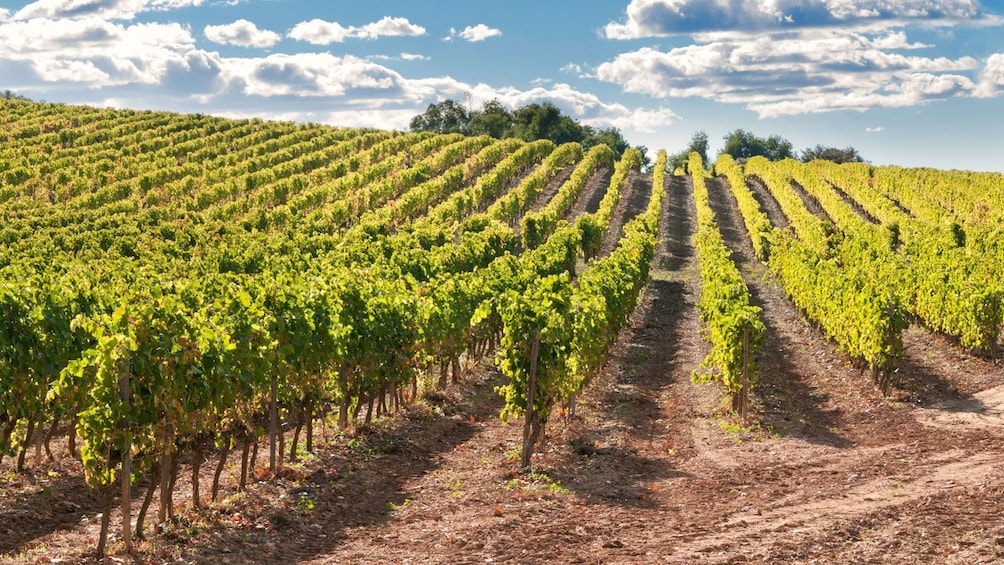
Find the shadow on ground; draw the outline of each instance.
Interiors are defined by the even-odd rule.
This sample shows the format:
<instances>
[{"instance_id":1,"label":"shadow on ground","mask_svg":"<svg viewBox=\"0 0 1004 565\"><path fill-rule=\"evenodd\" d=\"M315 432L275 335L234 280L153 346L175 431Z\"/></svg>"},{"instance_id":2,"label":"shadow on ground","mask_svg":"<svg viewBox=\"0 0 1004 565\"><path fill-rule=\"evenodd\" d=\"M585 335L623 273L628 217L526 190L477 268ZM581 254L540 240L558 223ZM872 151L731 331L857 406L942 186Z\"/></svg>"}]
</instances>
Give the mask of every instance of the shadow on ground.
<instances>
[{"instance_id":1,"label":"shadow on ground","mask_svg":"<svg viewBox=\"0 0 1004 565\"><path fill-rule=\"evenodd\" d=\"M799 319L794 307L767 274L766 268L754 255L751 243L736 202L726 180L716 177L708 180L710 202L725 243L732 253L732 258L746 278L751 304L760 307L765 328L764 344L757 353L756 361L761 380L754 393L762 407L759 417L761 422L770 428L811 442L834 447L849 447L849 440L832 431L841 421L840 411L824 409L827 398L826 393L817 393L807 385L799 368L790 358L797 355L810 355L805 346L792 340L791 331L803 327L805 323L793 325L790 321Z\"/></svg>"}]
</instances>

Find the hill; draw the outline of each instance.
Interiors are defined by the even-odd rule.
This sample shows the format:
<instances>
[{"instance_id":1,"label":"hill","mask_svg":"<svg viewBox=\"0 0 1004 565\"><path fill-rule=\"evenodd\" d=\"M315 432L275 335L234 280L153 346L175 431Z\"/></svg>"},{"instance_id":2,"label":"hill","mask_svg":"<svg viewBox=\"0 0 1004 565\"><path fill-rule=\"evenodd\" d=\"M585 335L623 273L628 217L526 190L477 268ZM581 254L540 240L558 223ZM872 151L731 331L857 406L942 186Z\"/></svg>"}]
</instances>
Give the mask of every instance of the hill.
<instances>
[{"instance_id":1,"label":"hill","mask_svg":"<svg viewBox=\"0 0 1004 565\"><path fill-rule=\"evenodd\" d=\"M639 155L569 144L369 130L0 100L0 213L0 301L6 322L0 338L0 430L4 444L0 490L0 556L15 562L96 562L99 550L124 556L123 506L138 559L151 562L594 562L993 561L1003 552L998 521L1004 490L1000 468L1004 371L995 357L999 343L1001 175L847 164L719 161L709 178L638 173ZM716 275L702 272L705 251L697 232L717 231L764 326L762 345L753 349L748 419L737 416L725 385L695 385L694 374L719 374L700 301ZM820 271L818 305L845 291L847 300L821 318L798 297ZM525 467L522 415L530 406L546 424ZM887 329L873 358L865 348L872 323ZM857 323L833 322L871 307L883 306ZM127 465L136 471L131 490L119 480Z\"/></svg>"}]
</instances>

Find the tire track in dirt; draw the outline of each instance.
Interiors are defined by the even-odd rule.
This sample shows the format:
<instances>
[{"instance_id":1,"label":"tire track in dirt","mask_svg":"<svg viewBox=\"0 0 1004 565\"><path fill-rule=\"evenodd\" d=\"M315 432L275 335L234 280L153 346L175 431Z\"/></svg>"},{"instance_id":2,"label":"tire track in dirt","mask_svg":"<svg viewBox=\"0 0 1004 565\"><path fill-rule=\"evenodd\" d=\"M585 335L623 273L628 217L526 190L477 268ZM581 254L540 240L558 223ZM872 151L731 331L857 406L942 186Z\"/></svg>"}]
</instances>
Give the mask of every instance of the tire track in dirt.
<instances>
[{"instance_id":1,"label":"tire track in dirt","mask_svg":"<svg viewBox=\"0 0 1004 565\"><path fill-rule=\"evenodd\" d=\"M813 539L830 535L834 523L851 523L863 517L916 502L933 493L950 490L963 490L989 484L1003 485L1004 479L997 455L988 453L966 454L964 450L952 450L934 455L920 463L913 464L909 477L881 477L852 485L823 497L811 492L803 492L766 509L752 508L725 517L696 539L689 531L671 536L673 551L664 557L670 562L683 562L698 558L707 563L735 561L737 554L752 550L754 556L766 557L773 547L789 545L793 538ZM848 462L839 460L834 463L837 468L845 468Z\"/></svg>"},{"instance_id":2,"label":"tire track in dirt","mask_svg":"<svg viewBox=\"0 0 1004 565\"><path fill-rule=\"evenodd\" d=\"M539 193L535 201L528 209L528 211L538 211L546 205L554 196L559 190L564 183L571 175L575 168L575 165L565 166L565 168L551 179Z\"/></svg>"},{"instance_id":3,"label":"tire track in dirt","mask_svg":"<svg viewBox=\"0 0 1004 565\"><path fill-rule=\"evenodd\" d=\"M693 441L689 438L693 412L674 409L675 388L687 388L690 394L704 389L693 384L689 378L708 350L700 338L696 299L700 293L697 260L691 240L696 228L692 187L688 177L668 177L658 244L650 273L650 281L643 294L640 307L633 318L627 334L623 336L609 364L611 381L597 389L606 391L600 405L602 413L615 415L607 426L617 425L632 438L622 438L626 442L639 442L658 455L668 453L668 446L658 444L659 439L671 440L676 450Z\"/></svg>"},{"instance_id":4,"label":"tire track in dirt","mask_svg":"<svg viewBox=\"0 0 1004 565\"><path fill-rule=\"evenodd\" d=\"M956 432L961 429L978 429L991 433L1004 435L1004 384L965 398L955 399L942 402L928 409L919 410L917 414L917 420L922 424Z\"/></svg>"},{"instance_id":5,"label":"tire track in dirt","mask_svg":"<svg viewBox=\"0 0 1004 565\"><path fill-rule=\"evenodd\" d=\"M577 206L584 210L588 207L592 198L597 200L593 206L594 210L598 205L599 199L602 199L602 190L608 186L612 170L608 168L598 168L582 188L573 205L573 210ZM546 206L558 192L574 171L575 166L569 166L551 180L545 188L541 191L533 205L529 208L527 212L537 212Z\"/></svg>"},{"instance_id":6,"label":"tire track in dirt","mask_svg":"<svg viewBox=\"0 0 1004 565\"><path fill-rule=\"evenodd\" d=\"M773 226L782 229L786 229L790 227L790 223L782 210L781 211L780 205L760 178L755 176L746 176L746 183L761 210L767 215L770 222ZM720 179L715 179L711 182L724 182Z\"/></svg>"}]
</instances>

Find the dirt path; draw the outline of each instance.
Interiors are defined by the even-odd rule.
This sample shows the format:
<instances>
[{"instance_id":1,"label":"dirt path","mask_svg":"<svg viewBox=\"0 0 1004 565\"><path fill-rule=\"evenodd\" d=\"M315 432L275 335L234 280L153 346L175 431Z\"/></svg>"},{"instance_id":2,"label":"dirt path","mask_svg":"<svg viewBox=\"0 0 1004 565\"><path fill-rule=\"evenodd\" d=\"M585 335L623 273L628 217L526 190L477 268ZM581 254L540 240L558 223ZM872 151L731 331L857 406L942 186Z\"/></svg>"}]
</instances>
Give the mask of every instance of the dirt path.
<instances>
[{"instance_id":1,"label":"dirt path","mask_svg":"<svg viewBox=\"0 0 1004 565\"><path fill-rule=\"evenodd\" d=\"M612 170L607 168L598 168L582 188L572 208L578 206L583 210L587 208L591 200L595 200L593 211L597 207L605 189L608 185ZM574 170L574 167L568 167L549 182L547 186L541 191L536 200L528 211L535 212L543 208L551 201Z\"/></svg>"},{"instance_id":2,"label":"dirt path","mask_svg":"<svg viewBox=\"0 0 1004 565\"><path fill-rule=\"evenodd\" d=\"M615 249L623 233L624 224L645 210L651 197L652 183L652 175L644 175L633 170L628 176L616 208L612 214L610 223L605 233L598 257L603 257Z\"/></svg>"},{"instance_id":3,"label":"dirt path","mask_svg":"<svg viewBox=\"0 0 1004 565\"><path fill-rule=\"evenodd\" d=\"M564 217L570 221L584 213L595 213L605 195L613 173L613 169L605 168L599 168L582 188L578 196Z\"/></svg>"},{"instance_id":4,"label":"dirt path","mask_svg":"<svg viewBox=\"0 0 1004 565\"><path fill-rule=\"evenodd\" d=\"M758 203L760 208L767 216L772 225L781 229L785 229L789 227L790 223L781 209L779 204L762 180L755 176L746 176L747 185L750 189L754 198Z\"/></svg>"},{"instance_id":5,"label":"dirt path","mask_svg":"<svg viewBox=\"0 0 1004 565\"><path fill-rule=\"evenodd\" d=\"M814 195L810 194L803 186L792 179L790 186L799 197L808 211L823 221L832 223L832 220Z\"/></svg>"}]
</instances>

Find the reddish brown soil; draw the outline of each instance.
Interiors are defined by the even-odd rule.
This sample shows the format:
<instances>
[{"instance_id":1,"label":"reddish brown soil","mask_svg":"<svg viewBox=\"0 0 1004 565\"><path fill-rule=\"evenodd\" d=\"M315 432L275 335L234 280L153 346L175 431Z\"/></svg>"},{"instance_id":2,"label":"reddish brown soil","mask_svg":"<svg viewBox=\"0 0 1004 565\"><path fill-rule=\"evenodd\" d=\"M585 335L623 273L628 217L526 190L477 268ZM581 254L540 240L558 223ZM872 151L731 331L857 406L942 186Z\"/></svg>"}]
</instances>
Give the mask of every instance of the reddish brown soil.
<instances>
[{"instance_id":1,"label":"reddish brown soil","mask_svg":"<svg viewBox=\"0 0 1004 565\"><path fill-rule=\"evenodd\" d=\"M186 484L179 485L179 522L138 545L138 562L151 563L778 563L984 563L1004 561L1004 368L925 330L912 327L906 334L906 354L889 397L881 396L864 375L801 318L753 254L724 180L708 183L717 219L765 319L768 341L757 357L762 381L754 394L754 421L741 423L723 412L727 404L715 386L697 386L690 380L707 351L694 303L700 291L691 237L695 226L689 179L668 179L662 241L645 295L606 365L582 397L575 417L552 422L545 451L534 456L534 475L516 471L521 424L499 422L498 374L489 367L475 368L462 383L366 430L343 436L326 427L314 456L289 468L277 481L259 481L244 495L233 494L234 460L227 472L226 498L197 513L189 508ZM76 462L65 457L38 464L29 456L30 470L20 475L4 468L0 481L0 560L17 563L84 562L97 534L97 497L83 485ZM130 561L113 542L110 563ZM208 493L209 470L205 470L202 489Z\"/></svg>"},{"instance_id":2,"label":"reddish brown soil","mask_svg":"<svg viewBox=\"0 0 1004 565\"><path fill-rule=\"evenodd\" d=\"M791 187L799 197L808 210L819 218L824 221L832 222L832 220L819 202L816 197L806 191L804 187L795 181L791 181L790 184Z\"/></svg>"},{"instance_id":3,"label":"reddish brown soil","mask_svg":"<svg viewBox=\"0 0 1004 565\"><path fill-rule=\"evenodd\" d=\"M624 225L639 214L645 211L651 196L652 182L651 175L643 175L633 171L628 174L625 185L621 191L617 206L612 214L609 226L604 235L603 242L597 256L602 257L613 251L623 234Z\"/></svg>"}]
</instances>

